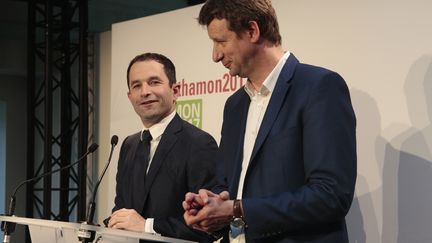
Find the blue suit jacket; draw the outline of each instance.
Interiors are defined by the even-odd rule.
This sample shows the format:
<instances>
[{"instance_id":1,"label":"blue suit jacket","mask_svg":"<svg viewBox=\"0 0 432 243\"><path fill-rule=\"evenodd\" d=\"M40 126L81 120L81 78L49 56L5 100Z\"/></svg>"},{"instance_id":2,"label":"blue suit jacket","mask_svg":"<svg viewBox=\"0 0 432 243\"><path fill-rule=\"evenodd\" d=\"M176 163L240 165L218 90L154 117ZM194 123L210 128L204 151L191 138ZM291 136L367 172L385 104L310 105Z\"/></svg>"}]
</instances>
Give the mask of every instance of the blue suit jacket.
<instances>
[{"instance_id":1,"label":"blue suit jacket","mask_svg":"<svg viewBox=\"0 0 432 243\"><path fill-rule=\"evenodd\" d=\"M207 242L213 239L206 234L193 230L184 223L182 202L187 192L196 192L201 188L212 188L216 183L216 165L217 145L214 139L207 133L184 121L177 114L165 130L157 148L144 183L144 176L145 170L142 165L133 163L136 150L140 140L140 132L127 137L122 144L118 163L115 205L113 212L122 208L134 209L145 218L154 218L154 230L164 236L203 242Z\"/></svg>"},{"instance_id":2,"label":"blue suit jacket","mask_svg":"<svg viewBox=\"0 0 432 243\"><path fill-rule=\"evenodd\" d=\"M350 207L353 197L356 178L356 161L355 116L351 103L348 89L343 79L337 73L318 67L302 64L291 54L282 70L270 100L255 142L249 166L246 174L242 198L245 220L248 226L246 230L247 242L349 242L344 218ZM231 197L236 198L238 183L243 155L243 141L250 98L243 88L229 97L225 105L220 147L224 167L222 168L223 182L228 184Z\"/></svg>"}]
</instances>

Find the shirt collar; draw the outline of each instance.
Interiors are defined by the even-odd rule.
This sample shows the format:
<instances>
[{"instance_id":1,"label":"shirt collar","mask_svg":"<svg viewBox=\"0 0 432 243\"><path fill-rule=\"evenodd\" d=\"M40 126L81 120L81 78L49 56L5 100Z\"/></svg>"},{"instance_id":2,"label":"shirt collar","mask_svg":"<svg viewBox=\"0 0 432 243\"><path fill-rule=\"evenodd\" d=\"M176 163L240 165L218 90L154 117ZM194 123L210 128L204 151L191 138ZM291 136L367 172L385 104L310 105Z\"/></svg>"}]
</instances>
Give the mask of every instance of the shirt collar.
<instances>
[{"instance_id":1,"label":"shirt collar","mask_svg":"<svg viewBox=\"0 0 432 243\"><path fill-rule=\"evenodd\" d=\"M246 92L250 97L251 98L258 94L259 95L267 96L268 94L272 93L276 84L278 78L284 65L290 54L287 50L277 64L264 81L259 91L256 91L248 78L248 80L245 85L244 88Z\"/></svg>"},{"instance_id":2,"label":"shirt collar","mask_svg":"<svg viewBox=\"0 0 432 243\"><path fill-rule=\"evenodd\" d=\"M144 131L145 130L149 130L150 133L152 137L152 140L156 140L160 139L161 136L170 122L171 122L174 117L176 113L175 109L173 112L159 122L148 128L144 126L141 132L140 139L142 142L142 135Z\"/></svg>"}]
</instances>

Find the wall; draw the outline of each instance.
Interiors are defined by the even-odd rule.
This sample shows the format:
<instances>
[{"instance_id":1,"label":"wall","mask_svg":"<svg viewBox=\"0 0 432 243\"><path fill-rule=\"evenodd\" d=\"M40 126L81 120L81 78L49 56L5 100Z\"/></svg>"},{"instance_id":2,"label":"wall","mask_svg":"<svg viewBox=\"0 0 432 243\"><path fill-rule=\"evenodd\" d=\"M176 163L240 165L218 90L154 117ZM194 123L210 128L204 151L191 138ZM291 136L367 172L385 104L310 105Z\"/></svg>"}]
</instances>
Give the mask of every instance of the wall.
<instances>
[{"instance_id":1,"label":"wall","mask_svg":"<svg viewBox=\"0 0 432 243\"><path fill-rule=\"evenodd\" d=\"M21 182L26 179L26 156L27 134L26 120L27 118L27 102L26 59L27 55L26 38L26 30L25 26L27 5L23 3L6 2L2 5L7 6L0 10L2 17L1 16L0 27L6 29L0 32L0 45L2 48L0 62L0 101L4 102L3 116L6 119L2 121L7 125L4 140L5 144L4 151L0 151L1 156L5 158L5 164L3 170L5 174L0 180L4 180L5 196L0 204L0 214L6 211L5 206L9 204L9 198L15 187ZM25 217L25 205L26 201L25 188L21 188L17 195L17 201L15 215ZM18 225L15 232L12 236L12 242L24 242L24 226Z\"/></svg>"},{"instance_id":2,"label":"wall","mask_svg":"<svg viewBox=\"0 0 432 243\"><path fill-rule=\"evenodd\" d=\"M0 210L6 210L5 204L6 200L5 184L6 184L5 176L6 162L6 106L5 102L1 101L0 102ZM2 238L4 233L0 233L0 238Z\"/></svg>"},{"instance_id":3,"label":"wall","mask_svg":"<svg viewBox=\"0 0 432 243\"><path fill-rule=\"evenodd\" d=\"M294 53L300 61L330 68L340 73L348 83L357 117L358 161L358 174L355 199L347 218L350 242L432 242L430 227L432 223L432 126L432 32L430 27L432 2L421 0L406 1L374 0L354 1L333 0L323 1L304 0L300 1L273 0L279 19L284 48ZM178 70L178 81L195 82L223 78L226 71L222 66L211 62L211 43L205 30L195 22L200 5L167 13L116 24L112 29L112 54L111 75L110 134L118 134L121 142L129 134L139 130L141 125L126 97L125 71L130 59L142 52L151 51L164 53L173 60ZM203 111L201 119L203 128L219 138L221 111L228 93L182 97L183 100L202 99ZM109 170L108 196L107 201L112 203L105 209L111 209L115 193L116 156Z\"/></svg>"},{"instance_id":4,"label":"wall","mask_svg":"<svg viewBox=\"0 0 432 243\"><path fill-rule=\"evenodd\" d=\"M96 80L97 85L95 99L96 97L96 120L99 121L96 129L97 139L97 143L100 145L97 151L98 165L98 173L100 176L107 162L110 150L110 109L111 91L110 87L111 73L109 72L111 63L111 32L105 32L98 35L96 39L95 46L97 46L96 58L95 62L98 64L95 66ZM98 222L102 222L104 218L108 217L111 210L111 199L109 196L109 191L113 182L108 176L108 171L101 183L98 191L96 204L97 203L95 219L98 218ZM112 170L116 166L110 165L107 170Z\"/></svg>"},{"instance_id":5,"label":"wall","mask_svg":"<svg viewBox=\"0 0 432 243\"><path fill-rule=\"evenodd\" d=\"M24 77L0 75L0 100L4 102L4 106L7 107L4 117L6 117L5 123L7 124L5 142L6 146L5 167L5 192L4 205L9 205L9 198L15 188L18 184L26 179L26 150L27 138L26 134L27 129L26 124L27 101L26 94L26 81ZM25 205L26 201L25 188L22 188L17 194L15 215L25 217ZM13 236L13 242L24 242L24 226L18 225L16 231ZM0 212L4 212L7 210L3 207Z\"/></svg>"}]
</instances>

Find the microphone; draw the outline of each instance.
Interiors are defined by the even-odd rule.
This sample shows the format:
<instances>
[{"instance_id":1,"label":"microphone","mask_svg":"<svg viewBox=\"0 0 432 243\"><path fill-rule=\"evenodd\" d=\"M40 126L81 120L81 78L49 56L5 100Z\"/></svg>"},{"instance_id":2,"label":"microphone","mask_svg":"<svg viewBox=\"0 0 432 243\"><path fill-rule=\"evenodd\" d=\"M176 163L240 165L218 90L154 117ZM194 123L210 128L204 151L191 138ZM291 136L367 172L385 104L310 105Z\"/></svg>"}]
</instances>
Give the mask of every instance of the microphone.
<instances>
[{"instance_id":1,"label":"microphone","mask_svg":"<svg viewBox=\"0 0 432 243\"><path fill-rule=\"evenodd\" d=\"M19 184L14 190L12 196L11 194L8 210L6 216L13 216L15 210L16 200L16 194L17 192L23 185L28 183L37 181L42 178L46 176L48 176L60 171L67 169L77 164L78 163L87 156L92 153L98 148L98 144L94 143L88 147L88 148L86 153L80 157L77 161L73 163L55 170L47 172L43 174L24 181ZM9 243L10 241L10 234L14 232L16 223L7 222L3 221L2 224L2 230L4 233L4 238L3 243Z\"/></svg>"},{"instance_id":2,"label":"microphone","mask_svg":"<svg viewBox=\"0 0 432 243\"><path fill-rule=\"evenodd\" d=\"M90 225L94 225L93 220L95 211L96 201L95 203L96 195L97 191L100 184L104 175L105 175L107 169L111 161L112 156L114 149L118 142L118 136L114 134L111 138L111 148L107 164L105 166L102 173L99 178L96 184L95 188L93 192L91 201L88 206L86 221L82 223L85 224ZM95 236L95 232L93 231L89 232L89 231L81 227L78 232L78 239L82 242L86 243L87 242L93 242Z\"/></svg>"}]
</instances>

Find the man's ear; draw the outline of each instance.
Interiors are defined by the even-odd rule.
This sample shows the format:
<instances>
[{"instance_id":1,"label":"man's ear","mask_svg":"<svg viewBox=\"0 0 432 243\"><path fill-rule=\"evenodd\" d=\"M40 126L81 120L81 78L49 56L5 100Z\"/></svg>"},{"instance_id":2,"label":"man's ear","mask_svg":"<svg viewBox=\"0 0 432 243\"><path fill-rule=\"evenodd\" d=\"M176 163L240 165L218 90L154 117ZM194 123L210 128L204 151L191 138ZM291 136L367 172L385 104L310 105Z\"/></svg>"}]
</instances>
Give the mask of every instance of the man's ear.
<instances>
[{"instance_id":1,"label":"man's ear","mask_svg":"<svg viewBox=\"0 0 432 243\"><path fill-rule=\"evenodd\" d=\"M177 100L178 97L180 97L180 84L176 83L172 85L173 94L174 98L174 100Z\"/></svg>"},{"instance_id":2,"label":"man's ear","mask_svg":"<svg viewBox=\"0 0 432 243\"><path fill-rule=\"evenodd\" d=\"M253 43L255 43L259 41L260 37L260 30L258 25L256 21L250 21L249 24L249 28L248 26L247 32L248 36Z\"/></svg>"},{"instance_id":3,"label":"man's ear","mask_svg":"<svg viewBox=\"0 0 432 243\"><path fill-rule=\"evenodd\" d=\"M132 91L128 90L127 94L129 101L131 98L131 92Z\"/></svg>"}]
</instances>

